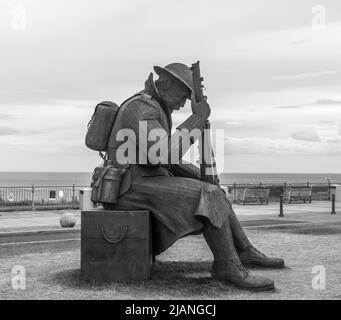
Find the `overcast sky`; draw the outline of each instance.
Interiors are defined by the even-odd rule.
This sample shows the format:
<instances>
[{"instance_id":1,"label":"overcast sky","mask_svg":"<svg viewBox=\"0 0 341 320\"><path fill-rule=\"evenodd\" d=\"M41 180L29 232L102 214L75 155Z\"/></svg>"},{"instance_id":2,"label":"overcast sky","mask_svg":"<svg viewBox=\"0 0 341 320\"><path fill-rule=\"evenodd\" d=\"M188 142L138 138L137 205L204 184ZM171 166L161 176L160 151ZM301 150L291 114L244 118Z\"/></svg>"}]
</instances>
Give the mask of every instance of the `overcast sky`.
<instances>
[{"instance_id":1,"label":"overcast sky","mask_svg":"<svg viewBox=\"0 0 341 320\"><path fill-rule=\"evenodd\" d=\"M231 1L203 0L199 1L129 0L26 0L18 1L0 0L0 171L92 171L100 162L98 155L84 146L86 126L96 104L105 99L119 103L142 88L145 80L154 65L165 65L172 62L182 62L188 64L200 60L209 102L212 109L212 128L225 128L225 172L341 172L341 2L337 0L314 1L306 0L245 0ZM188 104L184 111L173 115L175 125L191 113ZM312 11L315 4L325 7L325 26L321 10Z\"/></svg>"}]
</instances>

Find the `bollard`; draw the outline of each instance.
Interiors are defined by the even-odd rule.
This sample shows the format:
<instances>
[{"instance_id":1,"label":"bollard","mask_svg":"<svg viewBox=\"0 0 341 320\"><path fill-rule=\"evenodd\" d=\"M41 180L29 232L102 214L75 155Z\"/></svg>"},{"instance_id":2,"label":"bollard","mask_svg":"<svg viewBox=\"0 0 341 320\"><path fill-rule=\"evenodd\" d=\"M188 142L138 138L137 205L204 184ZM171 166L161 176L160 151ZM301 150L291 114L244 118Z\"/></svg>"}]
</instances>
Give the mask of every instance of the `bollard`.
<instances>
[{"instance_id":1,"label":"bollard","mask_svg":"<svg viewBox=\"0 0 341 320\"><path fill-rule=\"evenodd\" d=\"M283 210L283 195L284 194L280 195L280 210L279 217L284 217Z\"/></svg>"},{"instance_id":2,"label":"bollard","mask_svg":"<svg viewBox=\"0 0 341 320\"><path fill-rule=\"evenodd\" d=\"M336 214L335 207L335 196L333 193L332 198L332 209L331 214Z\"/></svg>"}]
</instances>

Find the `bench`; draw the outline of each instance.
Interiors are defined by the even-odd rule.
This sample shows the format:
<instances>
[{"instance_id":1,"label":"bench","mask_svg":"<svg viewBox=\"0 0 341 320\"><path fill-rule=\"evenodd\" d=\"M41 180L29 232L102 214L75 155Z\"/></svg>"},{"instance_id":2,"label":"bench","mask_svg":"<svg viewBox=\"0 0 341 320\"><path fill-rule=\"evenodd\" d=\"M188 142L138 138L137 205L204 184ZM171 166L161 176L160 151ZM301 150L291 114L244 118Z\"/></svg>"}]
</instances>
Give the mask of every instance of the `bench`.
<instances>
[{"instance_id":1,"label":"bench","mask_svg":"<svg viewBox=\"0 0 341 320\"><path fill-rule=\"evenodd\" d=\"M291 186L286 190L284 199L286 202L291 203L294 201L303 201L303 203L309 202L310 204L312 200L312 186L300 187L293 187Z\"/></svg>"},{"instance_id":2,"label":"bench","mask_svg":"<svg viewBox=\"0 0 341 320\"><path fill-rule=\"evenodd\" d=\"M264 203L268 204L269 200L269 196L270 190L269 188L244 188L239 191L239 197L238 195L238 191L235 195L234 199L238 204L242 203L244 205L247 203L258 203L262 204Z\"/></svg>"}]
</instances>

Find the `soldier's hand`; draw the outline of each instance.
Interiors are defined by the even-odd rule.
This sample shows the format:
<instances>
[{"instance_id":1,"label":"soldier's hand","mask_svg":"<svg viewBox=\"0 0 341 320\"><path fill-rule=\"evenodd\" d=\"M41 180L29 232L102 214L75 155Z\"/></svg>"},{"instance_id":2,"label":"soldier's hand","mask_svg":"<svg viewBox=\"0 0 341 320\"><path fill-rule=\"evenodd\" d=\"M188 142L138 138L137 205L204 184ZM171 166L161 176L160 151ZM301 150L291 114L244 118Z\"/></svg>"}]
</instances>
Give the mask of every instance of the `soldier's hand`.
<instances>
[{"instance_id":1,"label":"soldier's hand","mask_svg":"<svg viewBox=\"0 0 341 320\"><path fill-rule=\"evenodd\" d=\"M202 119L207 120L211 112L209 104L207 102L207 96L204 96L203 100L197 103L194 97L192 97L191 102L192 113L197 115L201 117Z\"/></svg>"}]
</instances>

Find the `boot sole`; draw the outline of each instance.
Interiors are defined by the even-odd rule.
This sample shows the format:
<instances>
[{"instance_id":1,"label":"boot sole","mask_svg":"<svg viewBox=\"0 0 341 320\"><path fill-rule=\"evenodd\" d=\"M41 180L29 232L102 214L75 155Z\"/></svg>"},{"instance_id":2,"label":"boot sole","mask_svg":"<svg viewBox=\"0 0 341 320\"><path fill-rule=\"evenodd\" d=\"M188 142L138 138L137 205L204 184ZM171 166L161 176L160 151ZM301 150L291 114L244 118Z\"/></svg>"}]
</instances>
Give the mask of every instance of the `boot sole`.
<instances>
[{"instance_id":1,"label":"boot sole","mask_svg":"<svg viewBox=\"0 0 341 320\"><path fill-rule=\"evenodd\" d=\"M259 291L266 291L275 290L275 285L273 284L257 287L255 287L243 286L243 285L232 282L226 279L221 279L212 277L212 279L226 283L226 284L231 285L239 289L254 291L258 292Z\"/></svg>"},{"instance_id":2,"label":"boot sole","mask_svg":"<svg viewBox=\"0 0 341 320\"><path fill-rule=\"evenodd\" d=\"M240 289L252 291L257 292L266 291L270 291L275 290L275 286L273 285L266 286L260 287L248 287L237 285L239 284L233 284L239 289Z\"/></svg>"},{"instance_id":3,"label":"boot sole","mask_svg":"<svg viewBox=\"0 0 341 320\"><path fill-rule=\"evenodd\" d=\"M255 263L247 263L243 262L243 265L247 267L251 267L255 268L254 267L266 269L282 269L287 268L284 264L282 265L266 265Z\"/></svg>"}]
</instances>

